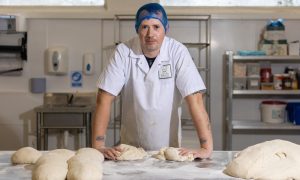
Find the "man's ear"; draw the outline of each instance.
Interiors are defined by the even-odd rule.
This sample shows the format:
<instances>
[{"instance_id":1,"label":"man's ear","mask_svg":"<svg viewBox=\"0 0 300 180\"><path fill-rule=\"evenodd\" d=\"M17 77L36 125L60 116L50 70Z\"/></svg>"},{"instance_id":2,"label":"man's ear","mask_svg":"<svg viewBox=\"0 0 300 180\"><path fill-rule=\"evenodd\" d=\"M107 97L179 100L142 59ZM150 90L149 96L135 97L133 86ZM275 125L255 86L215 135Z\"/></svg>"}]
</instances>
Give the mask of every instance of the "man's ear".
<instances>
[{"instance_id":1,"label":"man's ear","mask_svg":"<svg viewBox=\"0 0 300 180\"><path fill-rule=\"evenodd\" d=\"M165 28L165 33L166 35L169 31L169 24L167 24Z\"/></svg>"}]
</instances>

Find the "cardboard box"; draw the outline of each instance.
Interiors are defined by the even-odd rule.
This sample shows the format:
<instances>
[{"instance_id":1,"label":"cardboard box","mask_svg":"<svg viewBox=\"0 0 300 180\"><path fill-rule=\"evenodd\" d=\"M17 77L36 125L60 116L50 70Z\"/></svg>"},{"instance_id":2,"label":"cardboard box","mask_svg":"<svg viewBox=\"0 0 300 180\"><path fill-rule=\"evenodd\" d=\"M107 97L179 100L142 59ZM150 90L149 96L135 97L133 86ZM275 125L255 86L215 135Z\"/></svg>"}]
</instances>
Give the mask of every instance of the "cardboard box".
<instances>
[{"instance_id":1,"label":"cardboard box","mask_svg":"<svg viewBox=\"0 0 300 180\"><path fill-rule=\"evenodd\" d=\"M247 78L245 77L234 77L233 82L233 89L236 90L245 90L247 87Z\"/></svg>"},{"instance_id":2,"label":"cardboard box","mask_svg":"<svg viewBox=\"0 0 300 180\"><path fill-rule=\"evenodd\" d=\"M287 44L260 44L259 49L266 52L266 55L275 56L286 56L287 54Z\"/></svg>"},{"instance_id":3,"label":"cardboard box","mask_svg":"<svg viewBox=\"0 0 300 180\"><path fill-rule=\"evenodd\" d=\"M246 77L246 73L247 67L246 63L234 63L233 66L233 72L234 70L233 75L235 77Z\"/></svg>"},{"instance_id":4,"label":"cardboard box","mask_svg":"<svg viewBox=\"0 0 300 180\"><path fill-rule=\"evenodd\" d=\"M300 52L299 54L300 46L300 45L299 41L296 41L289 43L288 50L289 53L287 54L292 55L299 56Z\"/></svg>"},{"instance_id":5,"label":"cardboard box","mask_svg":"<svg viewBox=\"0 0 300 180\"><path fill-rule=\"evenodd\" d=\"M273 84L274 83L261 83L261 90L273 90L274 89Z\"/></svg>"}]
</instances>

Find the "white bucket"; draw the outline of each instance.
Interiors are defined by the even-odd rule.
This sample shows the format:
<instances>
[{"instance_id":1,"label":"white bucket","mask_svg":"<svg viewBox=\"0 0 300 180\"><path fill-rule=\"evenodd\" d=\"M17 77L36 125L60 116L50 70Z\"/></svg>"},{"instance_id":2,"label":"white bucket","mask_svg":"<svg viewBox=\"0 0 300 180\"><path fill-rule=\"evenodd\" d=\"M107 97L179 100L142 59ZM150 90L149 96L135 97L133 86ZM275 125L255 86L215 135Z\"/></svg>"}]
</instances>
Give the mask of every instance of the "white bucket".
<instances>
[{"instance_id":1,"label":"white bucket","mask_svg":"<svg viewBox=\"0 0 300 180\"><path fill-rule=\"evenodd\" d=\"M286 103L281 101L263 101L261 104L261 118L262 122L271 123L283 123L285 119L285 113Z\"/></svg>"}]
</instances>

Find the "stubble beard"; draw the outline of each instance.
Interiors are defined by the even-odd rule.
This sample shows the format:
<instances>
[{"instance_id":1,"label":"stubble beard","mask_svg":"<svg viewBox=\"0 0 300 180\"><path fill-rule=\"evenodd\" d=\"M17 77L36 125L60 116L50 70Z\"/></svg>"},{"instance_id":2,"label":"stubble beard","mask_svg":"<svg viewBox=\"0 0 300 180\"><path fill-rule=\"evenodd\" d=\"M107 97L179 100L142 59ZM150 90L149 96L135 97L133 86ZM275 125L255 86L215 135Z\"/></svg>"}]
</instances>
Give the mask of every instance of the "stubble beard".
<instances>
[{"instance_id":1,"label":"stubble beard","mask_svg":"<svg viewBox=\"0 0 300 180\"><path fill-rule=\"evenodd\" d=\"M143 52L146 53L144 54L151 53L159 51L160 47L160 46L156 44L154 45L144 45Z\"/></svg>"}]
</instances>

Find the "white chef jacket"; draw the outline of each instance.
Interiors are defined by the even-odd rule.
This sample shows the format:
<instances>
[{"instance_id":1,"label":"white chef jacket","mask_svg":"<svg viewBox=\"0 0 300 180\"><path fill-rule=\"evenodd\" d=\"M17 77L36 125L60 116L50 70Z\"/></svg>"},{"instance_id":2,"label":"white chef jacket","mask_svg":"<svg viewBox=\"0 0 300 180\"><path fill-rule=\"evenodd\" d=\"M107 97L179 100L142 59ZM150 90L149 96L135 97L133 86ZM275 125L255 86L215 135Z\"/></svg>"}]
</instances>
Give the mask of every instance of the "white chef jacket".
<instances>
[{"instance_id":1,"label":"white chef jacket","mask_svg":"<svg viewBox=\"0 0 300 180\"><path fill-rule=\"evenodd\" d=\"M108 92L116 96L122 91L122 110L120 139L122 143L144 148L146 150L158 150L163 147L180 147L181 143L181 110L180 106L184 97L198 91L205 90L206 88L200 75L186 47L174 39L167 37L164 38L159 54L156 58L151 68L149 68L147 61L141 50L139 38L135 37L127 42L118 45L113 56L112 56L108 65L99 78L98 88Z\"/></svg>"}]
</instances>

